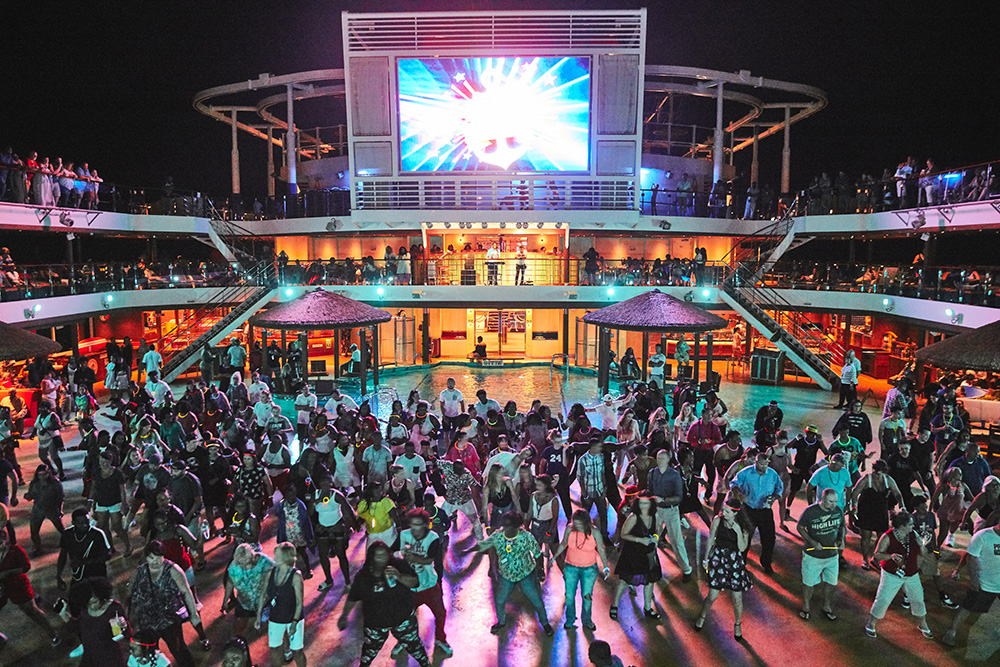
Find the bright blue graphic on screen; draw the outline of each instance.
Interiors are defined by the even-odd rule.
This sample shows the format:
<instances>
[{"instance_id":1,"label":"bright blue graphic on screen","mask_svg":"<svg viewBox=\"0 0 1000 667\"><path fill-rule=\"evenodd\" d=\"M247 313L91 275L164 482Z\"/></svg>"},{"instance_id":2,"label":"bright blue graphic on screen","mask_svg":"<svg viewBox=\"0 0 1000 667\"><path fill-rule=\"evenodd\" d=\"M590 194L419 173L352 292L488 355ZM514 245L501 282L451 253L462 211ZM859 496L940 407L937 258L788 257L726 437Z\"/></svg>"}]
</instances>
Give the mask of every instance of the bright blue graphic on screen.
<instances>
[{"instance_id":1,"label":"bright blue graphic on screen","mask_svg":"<svg viewBox=\"0 0 1000 667\"><path fill-rule=\"evenodd\" d=\"M467 171L560 171L583 172L589 169L590 59L585 57L515 57L509 58L399 59L399 106L402 172Z\"/></svg>"}]
</instances>

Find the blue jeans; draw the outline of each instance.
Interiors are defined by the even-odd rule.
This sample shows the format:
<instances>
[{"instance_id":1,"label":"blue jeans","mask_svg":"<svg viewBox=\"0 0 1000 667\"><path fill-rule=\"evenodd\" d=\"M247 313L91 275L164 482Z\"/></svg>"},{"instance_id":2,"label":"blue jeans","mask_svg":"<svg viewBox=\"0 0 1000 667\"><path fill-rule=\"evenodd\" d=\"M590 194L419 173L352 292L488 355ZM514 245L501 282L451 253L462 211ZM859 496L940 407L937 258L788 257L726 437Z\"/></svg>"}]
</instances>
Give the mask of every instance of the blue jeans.
<instances>
[{"instance_id":1,"label":"blue jeans","mask_svg":"<svg viewBox=\"0 0 1000 667\"><path fill-rule=\"evenodd\" d=\"M591 625L592 604L593 592L598 575L597 565L586 567L579 567L566 564L564 569L565 591L565 620L567 624L576 622L576 595L578 584L582 591L582 621L584 625Z\"/></svg>"},{"instance_id":2,"label":"blue jeans","mask_svg":"<svg viewBox=\"0 0 1000 667\"><path fill-rule=\"evenodd\" d=\"M548 624L547 614L542 600L540 587L534 571L519 581L513 582L498 575L494 588L495 607L498 624L503 625L506 621L506 604L515 587L520 587L523 594L534 608L543 626Z\"/></svg>"}]
</instances>

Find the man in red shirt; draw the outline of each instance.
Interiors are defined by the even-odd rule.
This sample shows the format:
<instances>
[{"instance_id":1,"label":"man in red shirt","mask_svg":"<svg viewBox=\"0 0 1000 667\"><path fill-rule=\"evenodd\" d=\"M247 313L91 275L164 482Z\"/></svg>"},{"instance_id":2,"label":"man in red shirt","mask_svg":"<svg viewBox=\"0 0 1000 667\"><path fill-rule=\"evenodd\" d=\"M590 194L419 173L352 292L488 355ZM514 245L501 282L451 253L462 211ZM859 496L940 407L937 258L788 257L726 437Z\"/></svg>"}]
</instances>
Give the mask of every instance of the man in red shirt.
<instances>
[{"instance_id":1,"label":"man in red shirt","mask_svg":"<svg viewBox=\"0 0 1000 667\"><path fill-rule=\"evenodd\" d=\"M709 502L715 482L716 472L713 463L715 447L723 442L720 428L712 421L712 410L707 407L702 410L701 418L692 424L687 433L687 441L694 452L694 475L699 475L703 466L705 467L707 482L704 495L705 503Z\"/></svg>"}]
</instances>

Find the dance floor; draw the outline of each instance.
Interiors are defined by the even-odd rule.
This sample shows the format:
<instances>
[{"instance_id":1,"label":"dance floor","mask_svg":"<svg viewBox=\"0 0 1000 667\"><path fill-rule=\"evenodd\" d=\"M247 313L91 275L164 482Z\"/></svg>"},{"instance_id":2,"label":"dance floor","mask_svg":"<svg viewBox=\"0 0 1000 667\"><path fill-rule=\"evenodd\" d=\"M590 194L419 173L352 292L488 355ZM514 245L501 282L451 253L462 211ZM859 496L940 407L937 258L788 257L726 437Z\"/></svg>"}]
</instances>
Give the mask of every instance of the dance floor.
<instances>
[{"instance_id":1,"label":"dance floor","mask_svg":"<svg viewBox=\"0 0 1000 667\"><path fill-rule=\"evenodd\" d=\"M911 615L897 600L879 626L877 640L865 637L864 624L879 581L878 574L861 570L857 535L848 533L848 568L843 568L833 607L840 619L832 622L817 613L807 622L797 616L801 605L800 542L795 533L778 531L773 577L762 574L757 563L758 542L751 548L750 567L756 587L744 596L743 643L734 642L731 599L724 593L716 603L702 633L692 627L706 589L702 569L690 583L683 583L670 550L660 552L666 578L656 586L655 601L664 617L656 623L642 619L642 597L623 597L617 623L607 616L616 581L598 582L594 597L595 632L563 629L563 581L557 567L550 569L542 593L556 636L545 638L525 600L516 593L510 604L507 630L497 638L488 633L495 620L486 555L456 555L474 543L468 523L460 517L445 563L445 601L448 608L447 634L456 654L447 659L439 652L433 656L433 663L466 667L587 666L587 647L594 638L606 639L626 666L709 665L952 665L996 662L1000 649L1000 604L960 634L958 649L922 638ZM424 398L437 395L451 376L469 401L481 387L502 404L511 398L525 411L534 397L565 412L572 403L596 404L596 381L594 376L549 374L549 368L479 369L456 365L384 375L376 411L384 418L396 393L402 398L415 386ZM784 425L794 434L806 424L815 423L827 438L840 412L832 409L836 397L807 386L775 387L724 382L720 394L729 406L733 423L748 442L757 407L777 398L785 414ZM361 616L357 610L347 631L337 631L336 621L346 597L334 563L336 586L322 594L316 591L321 573L306 583L306 650L309 664L337 667L358 664L362 637ZM208 653L199 647L189 626L185 630L198 665L220 665L219 648L232 634L232 617L220 615L222 572L231 549L214 540L205 547L209 567L196 575L207 631L215 645ZM77 665L67 654L73 642L52 649L45 634L11 604L0 612L0 628L11 640L0 653L0 666ZM46 554L35 561L30 577L46 608L55 600L56 532L47 523L42 532ZM63 457L71 478L66 484L66 514L80 504L82 452L69 452ZM940 638L955 613L942 607L931 582L925 582L929 626ZM109 565L119 600L126 596L126 583L139 557L127 560L119 555ZM695 563L703 558L708 529L694 516L685 543ZM968 579L954 583L950 578L961 551L945 549L942 566L944 586L958 600ZM20 544L27 546L30 503L23 501L12 511ZM28 477L37 463L34 441L24 441L18 454ZM433 647L433 619L426 607L418 612L424 646ZM252 654L257 665L268 665L266 640L251 630ZM416 664L404 657L391 658L392 637L374 663L379 666ZM349 549L354 572L364 558L364 537L356 534ZM264 523L265 553L273 553L275 529L273 517ZM880 420L881 409L867 406L874 428ZM791 509L794 520L806 505L800 497ZM77 441L75 429L70 428L64 437L70 447ZM99 428L110 428L112 422L100 416ZM959 544L965 546L969 536L960 533Z\"/></svg>"}]
</instances>

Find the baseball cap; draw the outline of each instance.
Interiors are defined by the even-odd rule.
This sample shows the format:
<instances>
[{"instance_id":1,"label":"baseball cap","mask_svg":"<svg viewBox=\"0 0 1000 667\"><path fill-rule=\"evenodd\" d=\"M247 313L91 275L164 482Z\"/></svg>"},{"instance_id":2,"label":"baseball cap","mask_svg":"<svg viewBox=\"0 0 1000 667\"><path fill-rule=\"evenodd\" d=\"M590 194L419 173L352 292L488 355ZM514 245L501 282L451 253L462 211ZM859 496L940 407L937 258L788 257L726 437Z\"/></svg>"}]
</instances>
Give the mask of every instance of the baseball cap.
<instances>
[{"instance_id":1,"label":"baseball cap","mask_svg":"<svg viewBox=\"0 0 1000 667\"><path fill-rule=\"evenodd\" d=\"M806 426L804 430L809 433L817 434L820 432L819 431L816 425L811 424Z\"/></svg>"}]
</instances>

